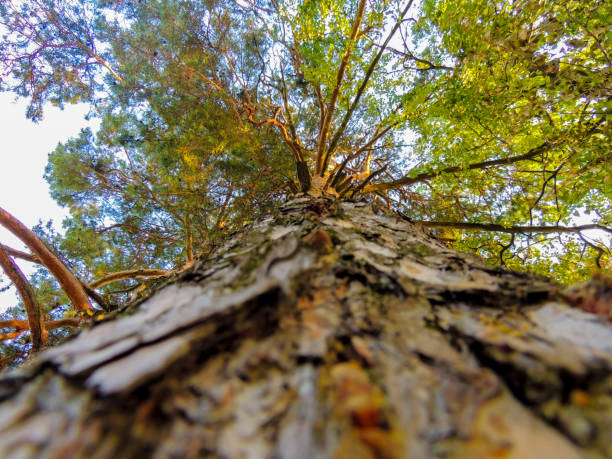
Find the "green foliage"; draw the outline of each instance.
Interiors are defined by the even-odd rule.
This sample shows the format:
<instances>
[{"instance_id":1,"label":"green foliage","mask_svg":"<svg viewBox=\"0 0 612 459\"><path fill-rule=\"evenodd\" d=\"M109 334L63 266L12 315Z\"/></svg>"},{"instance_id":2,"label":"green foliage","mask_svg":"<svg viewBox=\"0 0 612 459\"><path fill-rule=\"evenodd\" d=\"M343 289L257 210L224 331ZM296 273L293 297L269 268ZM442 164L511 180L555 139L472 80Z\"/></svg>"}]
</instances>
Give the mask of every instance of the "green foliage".
<instances>
[{"instance_id":1,"label":"green foliage","mask_svg":"<svg viewBox=\"0 0 612 459\"><path fill-rule=\"evenodd\" d=\"M430 83L432 96L427 113L413 127L420 135L417 151L422 152L420 170L439 168L437 164L467 165L492 158L503 158L523 154L545 142L551 145L538 156L509 166L440 176L426 188L421 186L419 201L407 205L411 212L433 220L465 221L501 224L505 226L571 224L588 209L597 209L596 221L609 226L612 221L612 177L608 121L610 94L610 16L612 12L609 2L558 2L529 0L518 2L465 1L453 4L443 1L426 1L415 29L415 42L429 41L422 56L426 59L442 59L456 70ZM582 242L577 235L562 238L523 235L516 238L506 254L513 257L512 268L529 268L565 281L573 281L587 274L594 258L604 252L603 263L610 253L604 242ZM481 253L499 261L499 249L511 241L498 237L456 233L462 248L480 248Z\"/></svg>"},{"instance_id":2,"label":"green foliage","mask_svg":"<svg viewBox=\"0 0 612 459\"><path fill-rule=\"evenodd\" d=\"M104 46L98 39L98 27L103 19L94 2L85 2L61 0L32 0L28 1L4 0L0 3L0 33L2 37L0 49L0 90L10 90L21 96L29 97L31 102L26 115L35 121L41 119L43 114L43 104L48 101L60 107L67 103L75 103L81 101L94 101L97 91L102 89L100 67L112 69L108 59L113 58L104 51Z\"/></svg>"},{"instance_id":3,"label":"green foliage","mask_svg":"<svg viewBox=\"0 0 612 459\"><path fill-rule=\"evenodd\" d=\"M557 2L549 0L492 1L486 0L422 0L403 13L410 2L395 0L361 3L357 0L193 1L189 0L101 1L36 0L32 2L3 2L0 8L0 30L3 34L1 88L32 99L28 116L39 120L44 101L60 104L87 99L102 125L96 134L86 130L51 153L46 174L54 199L71 210L62 235L40 230L85 282L114 271L141 268L176 269L208 251L226 235L270 210L299 187L296 174L298 161L328 178L341 171L344 183L360 193L376 195L416 220L526 226L575 225L578 217L608 227L612 225L612 178L609 133L611 59L611 4L603 0ZM505 234L446 229L439 235L460 250L476 251L491 262L522 270L532 270L568 283L587 277L596 264L610 266L610 237L595 233ZM51 280L42 274L34 280L48 304L63 303ZM128 280L102 288L103 293L119 302L138 282ZM355 37L350 39L360 3L366 7ZM330 157L329 168L321 167L321 151ZM329 133L323 134L326 117L331 113Z\"/></svg>"}]
</instances>

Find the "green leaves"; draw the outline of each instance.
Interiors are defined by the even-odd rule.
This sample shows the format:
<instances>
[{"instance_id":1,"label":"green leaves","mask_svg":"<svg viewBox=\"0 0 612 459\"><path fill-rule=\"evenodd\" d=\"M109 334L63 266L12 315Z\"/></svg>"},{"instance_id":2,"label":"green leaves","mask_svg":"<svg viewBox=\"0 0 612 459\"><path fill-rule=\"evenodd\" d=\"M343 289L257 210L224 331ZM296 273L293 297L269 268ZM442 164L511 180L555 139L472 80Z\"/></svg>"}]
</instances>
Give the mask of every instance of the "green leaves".
<instances>
[{"instance_id":1,"label":"green leaves","mask_svg":"<svg viewBox=\"0 0 612 459\"><path fill-rule=\"evenodd\" d=\"M48 101L55 105L62 107L64 103L95 100L95 93L102 88L102 75L109 75L119 82L121 78L99 40L98 24L101 12L96 8L95 2L75 2L68 0L36 0L25 2L6 0L0 9L0 30L3 35L3 43L0 49L0 90L11 90L21 96L30 98L27 116L35 121L42 117L43 104Z\"/></svg>"},{"instance_id":2,"label":"green leaves","mask_svg":"<svg viewBox=\"0 0 612 459\"><path fill-rule=\"evenodd\" d=\"M72 210L64 241L58 242L71 258L83 260L83 273L128 268L181 266L192 252L203 253L224 234L272 207L298 186L296 164L305 164L313 174L316 165L326 178L342 165L346 189L375 194L416 219L528 226L566 224L583 217L607 226L612 223L609 123L610 51L609 2L531 0L492 2L484 0L426 0L417 5L397 0L365 3L362 20L354 30L359 0L297 0L244 2L171 0L72 3L68 1L37 0L38 9L7 3L0 12L10 38L0 52L6 57L2 87L32 97L32 117L40 117L42 104L90 99L102 124L98 133L85 132L52 152L47 174L55 198ZM517 234L509 247L509 237L447 230L457 247L478 250L491 261L548 273L553 265L563 280L588 271L586 267L603 250L600 263L608 263L609 240L568 235L561 239ZM383 171L363 184L373 171ZM386 42L397 23L397 32Z\"/></svg>"},{"instance_id":3,"label":"green leaves","mask_svg":"<svg viewBox=\"0 0 612 459\"><path fill-rule=\"evenodd\" d=\"M612 220L609 192L603 186L610 174L608 170L610 144L604 133L608 130L609 95L604 88L609 85L610 63L605 45L608 26L601 22L603 15L610 14L607 2L594 2L587 8L583 2L526 1L497 3L473 1L460 2L426 1L416 25L413 45L424 47L426 58L436 58L452 64L456 69L428 82L432 95L426 112L412 127L420 134L417 149L421 166L408 174L414 177L419 172L438 170L449 164L468 166L492 158L505 158L522 154L545 141L552 145L540 155L518 163L439 176L418 190L422 195L420 200L404 202L406 211L427 218L515 225L569 223L581 216L588 200L600 209L595 220L609 226ZM589 239L597 249L583 241L578 234L553 243L526 235L517 239L504 255L526 254L514 267L529 266L543 273L552 273L546 266L556 266L563 274L557 273L561 280L575 279L574 272L589 272L583 268L593 261L593 253L609 256L610 238ZM480 236L457 233L455 239L472 241L468 244L495 260L502 247ZM560 263L550 261L550 257L575 261ZM586 252L575 258L577 247ZM550 249L535 250L543 244ZM529 249L518 249L524 242Z\"/></svg>"}]
</instances>

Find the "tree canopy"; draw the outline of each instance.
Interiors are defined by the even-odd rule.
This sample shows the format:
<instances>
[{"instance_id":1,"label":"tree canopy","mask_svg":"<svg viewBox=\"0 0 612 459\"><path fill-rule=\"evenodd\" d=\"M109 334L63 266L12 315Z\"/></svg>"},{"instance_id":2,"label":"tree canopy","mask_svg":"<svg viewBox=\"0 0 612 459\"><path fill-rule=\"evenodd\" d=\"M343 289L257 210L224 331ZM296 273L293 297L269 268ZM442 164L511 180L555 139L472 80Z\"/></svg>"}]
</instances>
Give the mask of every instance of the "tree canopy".
<instances>
[{"instance_id":1,"label":"tree canopy","mask_svg":"<svg viewBox=\"0 0 612 459\"><path fill-rule=\"evenodd\" d=\"M610 268L612 213L612 156L609 138L612 7L609 1L496 0L382 0L204 0L87 0L2 0L0 7L0 88L30 99L27 115L35 121L42 118L45 104L87 102L102 125L97 133L85 130L50 154L46 175L54 198L72 213L64 223L66 234L54 234L42 225L36 232L60 254L78 278L100 290L102 303L116 304L143 279L186 267L233 231L271 211L292 192L328 193L343 198L379 199L411 220L422 222L449 244L461 250L476 252L492 263L543 274L568 283L586 278L593 270ZM68 306L43 269L32 280L48 320L60 320ZM115 283L93 282L116 271Z\"/></svg>"}]
</instances>

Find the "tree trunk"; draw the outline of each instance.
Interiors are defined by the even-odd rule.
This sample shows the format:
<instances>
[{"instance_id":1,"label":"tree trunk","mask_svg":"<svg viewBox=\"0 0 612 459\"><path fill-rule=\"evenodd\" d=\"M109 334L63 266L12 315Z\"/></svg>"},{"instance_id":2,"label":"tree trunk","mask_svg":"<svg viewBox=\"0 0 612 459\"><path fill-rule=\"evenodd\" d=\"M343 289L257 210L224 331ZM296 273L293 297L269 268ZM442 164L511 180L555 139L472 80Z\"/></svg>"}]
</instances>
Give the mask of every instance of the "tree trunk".
<instances>
[{"instance_id":1,"label":"tree trunk","mask_svg":"<svg viewBox=\"0 0 612 459\"><path fill-rule=\"evenodd\" d=\"M134 304L59 347L44 352L21 369L0 378L0 457L282 457L293 458L330 457L365 458L494 457L536 458L611 457L612 329L602 318L568 307L554 286L542 280L489 266L474 256L452 251L421 228L373 204L301 197L286 203L272 216L250 226L139 304Z\"/></svg>"}]
</instances>

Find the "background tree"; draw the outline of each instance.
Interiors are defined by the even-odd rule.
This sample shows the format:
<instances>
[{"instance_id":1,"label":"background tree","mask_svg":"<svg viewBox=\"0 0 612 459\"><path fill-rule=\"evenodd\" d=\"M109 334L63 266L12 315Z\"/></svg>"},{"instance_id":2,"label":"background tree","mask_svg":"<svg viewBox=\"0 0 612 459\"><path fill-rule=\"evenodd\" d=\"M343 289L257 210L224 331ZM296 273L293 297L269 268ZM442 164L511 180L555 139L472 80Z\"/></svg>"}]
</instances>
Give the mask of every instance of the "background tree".
<instances>
[{"instance_id":1,"label":"background tree","mask_svg":"<svg viewBox=\"0 0 612 459\"><path fill-rule=\"evenodd\" d=\"M441 7L442 3L424 2L425 15L418 21L417 33L435 37L424 51L425 59L440 58L452 62L456 69L447 75L433 104L436 116L422 117L420 147L438 159L459 158L467 152L477 161L492 157L510 158L527 154L529 158L501 167L487 168L486 173L445 174L430 181L431 187L418 188L428 208L444 208L444 202L455 200L442 214L426 216L434 220L469 221L475 223L495 223L503 226L568 224L582 214L596 214L595 220L609 226L610 214L603 209L610 198L609 142L607 117L610 97L610 62L605 42L609 39L609 25L605 19L610 9L604 2L583 3L523 2L514 5L468 2L455 9ZM585 273L585 267L575 263L581 257L595 258L599 267L607 247L578 236L520 234L465 237L457 247L481 247L480 253L513 267L528 266L535 271L571 280ZM561 247L554 262L537 254L552 253Z\"/></svg>"}]
</instances>

